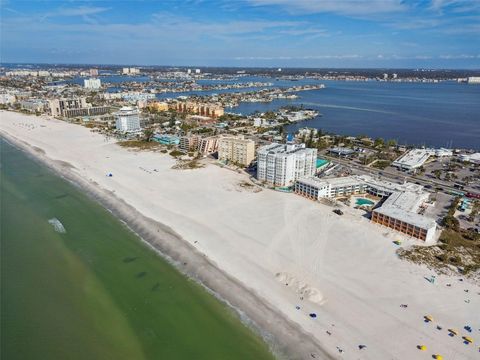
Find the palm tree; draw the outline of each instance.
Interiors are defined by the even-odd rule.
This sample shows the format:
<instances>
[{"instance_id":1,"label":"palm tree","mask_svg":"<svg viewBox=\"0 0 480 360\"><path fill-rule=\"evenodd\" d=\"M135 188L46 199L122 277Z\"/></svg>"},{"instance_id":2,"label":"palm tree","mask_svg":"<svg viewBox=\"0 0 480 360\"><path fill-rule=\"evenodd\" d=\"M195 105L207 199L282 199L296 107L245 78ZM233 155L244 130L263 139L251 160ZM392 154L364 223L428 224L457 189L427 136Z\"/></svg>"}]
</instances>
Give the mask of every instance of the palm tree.
<instances>
[{"instance_id":1,"label":"palm tree","mask_svg":"<svg viewBox=\"0 0 480 360\"><path fill-rule=\"evenodd\" d=\"M152 138L154 134L153 130L149 129L145 129L144 132L144 140L148 142L151 141Z\"/></svg>"}]
</instances>

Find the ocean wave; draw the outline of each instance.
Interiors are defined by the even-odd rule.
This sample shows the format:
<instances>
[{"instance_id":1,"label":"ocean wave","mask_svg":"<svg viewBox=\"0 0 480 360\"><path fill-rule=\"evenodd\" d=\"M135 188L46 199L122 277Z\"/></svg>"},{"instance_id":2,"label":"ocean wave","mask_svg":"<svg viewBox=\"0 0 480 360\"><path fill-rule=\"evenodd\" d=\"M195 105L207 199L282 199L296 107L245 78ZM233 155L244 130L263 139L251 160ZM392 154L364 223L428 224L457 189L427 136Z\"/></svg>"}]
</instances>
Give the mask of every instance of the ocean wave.
<instances>
[{"instance_id":1,"label":"ocean wave","mask_svg":"<svg viewBox=\"0 0 480 360\"><path fill-rule=\"evenodd\" d=\"M56 218L53 218L48 220L48 222L53 226L55 231L59 233L66 233L66 230L62 223Z\"/></svg>"}]
</instances>

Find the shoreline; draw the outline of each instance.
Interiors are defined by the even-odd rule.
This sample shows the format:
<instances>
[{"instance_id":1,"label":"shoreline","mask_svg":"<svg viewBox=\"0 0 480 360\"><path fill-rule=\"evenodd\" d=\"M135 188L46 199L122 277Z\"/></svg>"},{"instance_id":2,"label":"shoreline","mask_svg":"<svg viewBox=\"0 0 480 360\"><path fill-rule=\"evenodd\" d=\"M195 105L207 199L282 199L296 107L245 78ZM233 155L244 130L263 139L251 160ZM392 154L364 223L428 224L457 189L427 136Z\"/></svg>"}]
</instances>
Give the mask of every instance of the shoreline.
<instances>
[{"instance_id":1,"label":"shoreline","mask_svg":"<svg viewBox=\"0 0 480 360\"><path fill-rule=\"evenodd\" d=\"M274 356L280 359L300 359L311 358L313 353L317 359L333 359L333 356L321 347L312 335L302 330L299 325L293 323L264 299L239 281L218 268L206 255L202 254L172 229L142 214L132 206L116 196L113 192L102 188L97 184L90 182L72 171L73 165L67 162L50 159L43 150L0 130L0 136L17 148L45 166L59 176L80 188L87 197L98 203L105 209L111 213L131 231L138 236L139 240L168 262L189 279L193 280L235 312L240 321L252 330L266 342Z\"/></svg>"},{"instance_id":2,"label":"shoreline","mask_svg":"<svg viewBox=\"0 0 480 360\"><path fill-rule=\"evenodd\" d=\"M210 164L196 170L174 170L175 160L168 155L147 151L141 152L129 150L84 127L49 118L0 111L0 133L36 158L47 162L63 178L92 193L87 195L97 201L149 244L173 262L177 269L204 287L237 312L238 316L268 342L273 353L281 358L308 359L314 353L317 359L341 358L382 360L389 358L417 358L419 341L436 353L448 354L453 352L465 359L475 359L476 350L423 322L423 316L430 314L441 327L462 329L465 325L480 322L480 315L474 310L480 306L480 285L467 280L448 275L438 275L435 285L424 280L432 275L432 269L399 259L392 241L401 239L406 248L418 243L392 230L378 227L353 210L346 209L344 216L340 217L332 212L332 208L297 196L264 189L258 192L249 191L241 186L246 176ZM368 349L359 349L359 344L368 345ZM408 310L399 305L408 303Z\"/></svg>"}]
</instances>

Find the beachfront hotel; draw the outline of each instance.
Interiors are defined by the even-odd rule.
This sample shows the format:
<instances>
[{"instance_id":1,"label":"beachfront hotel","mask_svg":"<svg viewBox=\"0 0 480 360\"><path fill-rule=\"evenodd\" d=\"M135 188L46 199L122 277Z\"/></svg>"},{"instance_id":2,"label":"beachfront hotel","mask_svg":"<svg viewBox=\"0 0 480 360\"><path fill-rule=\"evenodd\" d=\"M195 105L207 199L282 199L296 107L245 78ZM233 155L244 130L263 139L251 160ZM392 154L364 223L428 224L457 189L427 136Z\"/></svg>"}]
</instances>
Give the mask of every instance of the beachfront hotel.
<instances>
[{"instance_id":1,"label":"beachfront hotel","mask_svg":"<svg viewBox=\"0 0 480 360\"><path fill-rule=\"evenodd\" d=\"M51 99L49 102L50 112L52 116L66 116L65 113L69 110L75 110L87 107L86 97L79 97L77 98Z\"/></svg>"},{"instance_id":2,"label":"beachfront hotel","mask_svg":"<svg viewBox=\"0 0 480 360\"><path fill-rule=\"evenodd\" d=\"M115 119L116 129L120 131L127 132L137 131L141 129L140 124L140 120L139 111L137 108L127 107L122 107L115 115Z\"/></svg>"},{"instance_id":3,"label":"beachfront hotel","mask_svg":"<svg viewBox=\"0 0 480 360\"><path fill-rule=\"evenodd\" d=\"M224 162L229 161L240 165L247 166L254 160L255 154L255 142L250 139L245 139L244 136L238 136L236 137L230 136L220 138L218 144L218 159Z\"/></svg>"},{"instance_id":4,"label":"beachfront hotel","mask_svg":"<svg viewBox=\"0 0 480 360\"><path fill-rule=\"evenodd\" d=\"M279 187L292 186L296 179L306 176L314 176L316 168L317 149L305 148L305 144L283 144L274 143L264 146L258 149L257 154L257 177L260 181L264 181L270 185Z\"/></svg>"},{"instance_id":5,"label":"beachfront hotel","mask_svg":"<svg viewBox=\"0 0 480 360\"><path fill-rule=\"evenodd\" d=\"M55 117L65 117L69 118L78 117L82 117L97 116L106 114L110 112L110 106L98 106L94 107L86 102L86 98L82 97L77 98L51 99L48 101L51 115Z\"/></svg>"},{"instance_id":6,"label":"beachfront hotel","mask_svg":"<svg viewBox=\"0 0 480 360\"><path fill-rule=\"evenodd\" d=\"M398 184L375 179L366 175L324 179L313 177L302 177L296 181L294 191L297 194L313 200L318 200L322 198L335 198L367 193L371 195L384 198L382 205L372 211L372 222L388 227L429 243L433 242L436 228L435 221L419 214L417 212L427 202L429 195L424 191L422 186L411 183Z\"/></svg>"}]
</instances>

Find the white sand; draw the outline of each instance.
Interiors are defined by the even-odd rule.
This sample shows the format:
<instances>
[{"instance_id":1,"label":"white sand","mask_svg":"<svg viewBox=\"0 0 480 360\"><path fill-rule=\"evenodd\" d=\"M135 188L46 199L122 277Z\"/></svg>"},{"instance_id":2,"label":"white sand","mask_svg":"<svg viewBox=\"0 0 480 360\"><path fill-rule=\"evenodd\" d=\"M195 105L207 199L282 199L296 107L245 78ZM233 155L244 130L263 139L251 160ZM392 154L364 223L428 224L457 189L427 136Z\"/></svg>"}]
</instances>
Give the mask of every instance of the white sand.
<instances>
[{"instance_id":1,"label":"white sand","mask_svg":"<svg viewBox=\"0 0 480 360\"><path fill-rule=\"evenodd\" d=\"M265 190L256 193L241 189L237 184L247 178L243 175L212 165L196 170L172 170L173 161L170 156L158 153L129 151L80 126L60 121L2 111L0 115L0 133L28 144L50 159L67 162L74 166L74 172L105 190L109 190L144 215L171 228L226 273L237 280L280 314L297 325L301 332L311 335L321 347L337 358L354 359L431 359L434 353L442 354L445 359L478 359L480 335L480 286L466 281L460 282L458 277L438 276L435 285L426 281L433 273L424 267L398 260L392 240L402 238L398 234L370 223L365 218L349 213L341 217L332 213L331 208L294 195ZM473 345L464 345L459 337L448 337L446 328L456 328L463 335L470 335L477 343ZM423 323L423 316L429 314L434 317L434 323ZM462 329L468 323L474 329L471 335ZM415 347L421 343L429 349L423 353ZM257 321L261 326L276 334L265 322ZM307 315L312 312L318 314L315 320ZM366 349L358 350L359 343L367 345ZM401 308L399 304L408 304L408 308ZM443 330L437 330L435 325L441 325ZM307 357L302 347L302 357ZM214 289L222 295L222 289ZM105 176L111 172L113 177Z\"/></svg>"}]
</instances>

